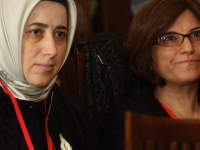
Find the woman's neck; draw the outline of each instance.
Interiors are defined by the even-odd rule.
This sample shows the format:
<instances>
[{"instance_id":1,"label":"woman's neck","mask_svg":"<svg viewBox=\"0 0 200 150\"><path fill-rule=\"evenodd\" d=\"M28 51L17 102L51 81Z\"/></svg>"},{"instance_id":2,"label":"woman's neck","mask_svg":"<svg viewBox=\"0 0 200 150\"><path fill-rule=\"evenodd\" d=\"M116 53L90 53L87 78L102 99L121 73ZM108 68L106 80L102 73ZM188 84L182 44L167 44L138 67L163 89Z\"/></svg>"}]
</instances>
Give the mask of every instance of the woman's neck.
<instances>
[{"instance_id":1,"label":"woman's neck","mask_svg":"<svg viewBox=\"0 0 200 150\"><path fill-rule=\"evenodd\" d=\"M199 111L198 95L197 94L198 83L194 84L188 85L174 85L166 84L164 87L156 86L154 93L155 97L169 109L176 115L176 114L180 117L184 119L196 119L198 115Z\"/></svg>"}]
</instances>

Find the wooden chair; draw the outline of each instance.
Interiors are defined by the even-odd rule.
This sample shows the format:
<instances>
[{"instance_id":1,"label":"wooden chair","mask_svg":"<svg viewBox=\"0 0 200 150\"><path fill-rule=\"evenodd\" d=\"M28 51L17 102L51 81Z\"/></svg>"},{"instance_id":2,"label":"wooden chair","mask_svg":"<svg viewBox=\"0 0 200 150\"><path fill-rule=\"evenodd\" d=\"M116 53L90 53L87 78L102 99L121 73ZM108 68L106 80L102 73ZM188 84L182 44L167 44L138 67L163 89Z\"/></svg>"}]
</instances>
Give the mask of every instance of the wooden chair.
<instances>
[{"instance_id":1,"label":"wooden chair","mask_svg":"<svg viewBox=\"0 0 200 150\"><path fill-rule=\"evenodd\" d=\"M196 150L200 150L200 121L198 120L174 120L169 118L161 117L150 116L138 114L128 111L125 114L125 150L189 150L191 149Z\"/></svg>"},{"instance_id":2,"label":"wooden chair","mask_svg":"<svg viewBox=\"0 0 200 150\"><path fill-rule=\"evenodd\" d=\"M79 48L76 48L75 46L74 51L74 72L75 84L75 88L76 94L82 102L85 107L86 105L85 84L85 51Z\"/></svg>"},{"instance_id":3,"label":"wooden chair","mask_svg":"<svg viewBox=\"0 0 200 150\"><path fill-rule=\"evenodd\" d=\"M59 76L59 86L60 86L66 89L79 98L82 102L84 106L86 105L85 91L85 51L81 49L75 47L70 50L73 52L73 56L70 54L67 59L65 64L64 65Z\"/></svg>"}]
</instances>

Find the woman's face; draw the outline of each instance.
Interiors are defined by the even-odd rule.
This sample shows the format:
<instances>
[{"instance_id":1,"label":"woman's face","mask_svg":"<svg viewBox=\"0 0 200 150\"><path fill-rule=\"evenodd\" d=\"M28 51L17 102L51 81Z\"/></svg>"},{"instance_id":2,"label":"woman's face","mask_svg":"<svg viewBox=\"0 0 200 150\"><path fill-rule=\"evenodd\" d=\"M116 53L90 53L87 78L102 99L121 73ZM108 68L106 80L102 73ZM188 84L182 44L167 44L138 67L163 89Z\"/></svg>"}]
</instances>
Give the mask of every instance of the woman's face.
<instances>
[{"instance_id":1,"label":"woman's face","mask_svg":"<svg viewBox=\"0 0 200 150\"><path fill-rule=\"evenodd\" d=\"M49 84L54 77L55 77L59 70L65 57L66 49L66 45L67 23L67 15L66 10L64 6L56 2L46 1L42 1L34 8L27 21L24 30L23 38L22 43L22 63L23 73L27 82L31 85L38 87L43 87Z\"/></svg>"},{"instance_id":2,"label":"woman's face","mask_svg":"<svg viewBox=\"0 0 200 150\"><path fill-rule=\"evenodd\" d=\"M166 84L166 85L170 83L175 84L182 84L180 85L196 82L200 79L200 44L196 45L192 44L186 36L182 44L178 46L171 47L167 47L159 45L154 45L152 46L153 70L165 80ZM193 31L200 30L200 22L194 15L191 11L187 10L180 14L180 15L170 28L166 31L169 32L174 32L182 34L187 34Z\"/></svg>"}]
</instances>

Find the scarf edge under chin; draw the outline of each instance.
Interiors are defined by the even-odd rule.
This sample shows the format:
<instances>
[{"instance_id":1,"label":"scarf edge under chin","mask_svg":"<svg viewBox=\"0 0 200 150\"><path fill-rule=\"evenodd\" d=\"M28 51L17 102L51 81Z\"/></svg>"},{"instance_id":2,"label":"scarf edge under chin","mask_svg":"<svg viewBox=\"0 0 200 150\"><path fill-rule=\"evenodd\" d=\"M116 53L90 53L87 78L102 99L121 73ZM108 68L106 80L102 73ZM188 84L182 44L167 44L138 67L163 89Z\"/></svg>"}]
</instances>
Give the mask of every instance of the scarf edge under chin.
<instances>
[{"instance_id":1,"label":"scarf edge under chin","mask_svg":"<svg viewBox=\"0 0 200 150\"><path fill-rule=\"evenodd\" d=\"M10 91L16 99L27 101L39 102L47 98L52 88L53 87L57 80L57 75L49 84L49 85L43 88L33 87L35 86L30 85L26 86L28 85L23 86L25 85L22 82L18 81L14 80L16 81L7 82L9 81L3 77L1 73L0 74L0 79ZM0 85L3 89L5 91L2 85L0 83ZM27 90L27 89L31 89L32 90ZM20 89L21 87L21 91Z\"/></svg>"}]
</instances>

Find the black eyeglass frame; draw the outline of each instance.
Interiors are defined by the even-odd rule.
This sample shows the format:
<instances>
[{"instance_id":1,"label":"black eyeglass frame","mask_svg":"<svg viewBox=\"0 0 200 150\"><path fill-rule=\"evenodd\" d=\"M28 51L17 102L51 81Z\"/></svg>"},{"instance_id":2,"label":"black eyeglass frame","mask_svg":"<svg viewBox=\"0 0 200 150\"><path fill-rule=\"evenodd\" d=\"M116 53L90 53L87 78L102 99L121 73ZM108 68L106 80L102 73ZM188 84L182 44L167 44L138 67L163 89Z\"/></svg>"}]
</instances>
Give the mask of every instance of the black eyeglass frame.
<instances>
[{"instance_id":1,"label":"black eyeglass frame","mask_svg":"<svg viewBox=\"0 0 200 150\"><path fill-rule=\"evenodd\" d=\"M191 42L190 35L196 33L200 33L200 30L195 30L197 31L194 31L190 33L186 34L182 34L174 32L170 32L158 37L153 44L154 45L159 45L167 47L180 46L183 42L186 36L187 38L188 36L188 40L189 39L191 43L198 44L200 44L200 39L199 42L196 43L192 41ZM171 35L169 34L174 34L181 35L183 37L182 42L179 43L181 44L171 46L167 46L163 44L161 44L161 40L163 36L167 35Z\"/></svg>"}]
</instances>

